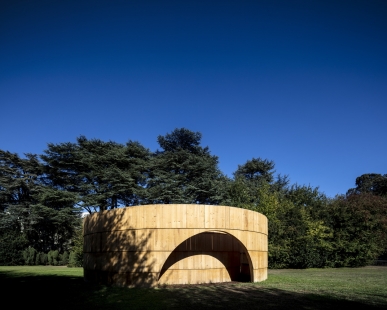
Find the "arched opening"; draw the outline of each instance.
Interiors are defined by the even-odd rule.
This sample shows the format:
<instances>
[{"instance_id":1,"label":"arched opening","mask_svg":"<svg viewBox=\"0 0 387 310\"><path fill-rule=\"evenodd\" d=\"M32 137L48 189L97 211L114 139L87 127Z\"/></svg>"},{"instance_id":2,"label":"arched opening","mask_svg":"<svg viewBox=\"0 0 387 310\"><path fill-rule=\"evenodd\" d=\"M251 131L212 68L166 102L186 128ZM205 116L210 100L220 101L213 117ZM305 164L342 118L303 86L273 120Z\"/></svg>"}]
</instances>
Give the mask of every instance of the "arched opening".
<instances>
[{"instance_id":1,"label":"arched opening","mask_svg":"<svg viewBox=\"0 0 387 310\"><path fill-rule=\"evenodd\" d=\"M177 246L171 254L169 255L161 269L159 279L159 284L178 283L182 284L209 283L236 281L245 282L252 281L252 269L251 260L246 249L240 241L230 234L218 231L213 231L197 234L187 239Z\"/></svg>"}]
</instances>

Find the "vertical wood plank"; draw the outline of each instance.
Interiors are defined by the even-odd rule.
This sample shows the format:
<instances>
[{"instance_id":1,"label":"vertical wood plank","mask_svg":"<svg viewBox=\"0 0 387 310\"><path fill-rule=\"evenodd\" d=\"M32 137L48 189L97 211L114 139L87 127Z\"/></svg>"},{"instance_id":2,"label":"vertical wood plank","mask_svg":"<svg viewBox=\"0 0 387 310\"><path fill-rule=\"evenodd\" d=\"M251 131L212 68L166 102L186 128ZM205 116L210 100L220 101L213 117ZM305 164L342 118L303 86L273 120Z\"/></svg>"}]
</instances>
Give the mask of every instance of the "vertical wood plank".
<instances>
[{"instance_id":1,"label":"vertical wood plank","mask_svg":"<svg viewBox=\"0 0 387 310\"><path fill-rule=\"evenodd\" d=\"M187 205L151 205L132 207L107 211L87 217L84 222L85 258L85 266L91 271L85 272L85 277L98 276L99 271L109 272L109 283L115 284L130 283L140 283L142 276L151 277L157 281L156 275L161 269L168 258L171 262L170 269L166 271L160 282L177 283L199 283L227 281L231 280L230 273L235 277L239 271L240 260L245 258L240 253L247 249L252 261L254 272L253 279L265 279L267 275L267 217L252 211L223 206ZM122 273L128 272L128 266L135 269L131 276L123 277ZM217 230L226 232L227 234L216 232Z\"/></svg>"},{"instance_id":2,"label":"vertical wood plank","mask_svg":"<svg viewBox=\"0 0 387 310\"><path fill-rule=\"evenodd\" d=\"M230 207L228 207L224 206L225 210L225 221L224 225L226 225L223 227L227 228L230 228Z\"/></svg>"}]
</instances>

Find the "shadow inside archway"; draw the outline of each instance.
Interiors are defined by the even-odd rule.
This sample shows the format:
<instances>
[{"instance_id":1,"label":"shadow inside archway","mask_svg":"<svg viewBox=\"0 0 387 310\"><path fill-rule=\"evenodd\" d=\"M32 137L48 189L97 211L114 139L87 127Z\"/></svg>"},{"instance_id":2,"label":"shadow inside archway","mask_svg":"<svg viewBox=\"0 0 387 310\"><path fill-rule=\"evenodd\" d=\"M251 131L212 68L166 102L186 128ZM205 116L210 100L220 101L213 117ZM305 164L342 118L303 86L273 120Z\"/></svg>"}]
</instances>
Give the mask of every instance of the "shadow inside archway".
<instances>
[{"instance_id":1,"label":"shadow inside archway","mask_svg":"<svg viewBox=\"0 0 387 310\"><path fill-rule=\"evenodd\" d=\"M252 268L247 250L239 240L233 236L229 234L221 232L204 232L191 237L182 242L168 257L160 271L159 280L160 284L168 284L169 278L175 278L183 277L188 278L189 283L195 283L195 277L194 273L202 273L206 275L200 279L200 283L208 283L234 281L247 282L252 281Z\"/></svg>"}]
</instances>

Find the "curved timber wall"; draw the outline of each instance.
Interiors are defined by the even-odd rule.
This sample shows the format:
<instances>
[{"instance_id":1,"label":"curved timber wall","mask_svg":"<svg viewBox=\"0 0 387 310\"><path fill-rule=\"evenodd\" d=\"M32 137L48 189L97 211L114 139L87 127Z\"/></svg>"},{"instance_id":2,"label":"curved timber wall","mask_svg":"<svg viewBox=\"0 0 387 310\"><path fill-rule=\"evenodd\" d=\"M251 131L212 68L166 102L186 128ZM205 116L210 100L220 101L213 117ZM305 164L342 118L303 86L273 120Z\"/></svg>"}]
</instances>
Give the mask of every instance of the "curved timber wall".
<instances>
[{"instance_id":1,"label":"curved timber wall","mask_svg":"<svg viewBox=\"0 0 387 310\"><path fill-rule=\"evenodd\" d=\"M162 205L145 205L105 211L87 216L84 221L84 276L86 281L127 286L152 286L160 284L182 284L209 283L233 281L264 281L267 277L267 241L268 225L267 218L258 212L227 206L176 204L164 204Z\"/></svg>"}]
</instances>

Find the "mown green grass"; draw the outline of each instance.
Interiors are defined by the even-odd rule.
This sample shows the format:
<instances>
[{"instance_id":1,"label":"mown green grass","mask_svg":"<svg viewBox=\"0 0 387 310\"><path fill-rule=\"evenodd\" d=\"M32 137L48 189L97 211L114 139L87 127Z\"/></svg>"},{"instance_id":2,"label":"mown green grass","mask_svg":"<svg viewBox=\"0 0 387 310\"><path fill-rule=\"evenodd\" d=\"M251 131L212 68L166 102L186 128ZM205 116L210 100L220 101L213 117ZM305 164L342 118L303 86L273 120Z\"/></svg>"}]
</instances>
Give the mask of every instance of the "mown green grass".
<instances>
[{"instance_id":1,"label":"mown green grass","mask_svg":"<svg viewBox=\"0 0 387 310\"><path fill-rule=\"evenodd\" d=\"M260 283L236 283L201 285L192 285L172 286L156 288L137 288L133 289L112 287L97 285L89 285L83 282L83 270L79 268L55 267L0 267L0 281L3 303L12 304L14 308L25 307L63 309L198 309L331 309L358 307L365 309L387 309L387 267L377 267L330 269L283 270L270 270L268 280Z\"/></svg>"},{"instance_id":2,"label":"mown green grass","mask_svg":"<svg viewBox=\"0 0 387 310\"><path fill-rule=\"evenodd\" d=\"M334 296L337 298L344 298L348 300L354 300L368 302L387 303L387 292L386 288L387 282L387 267L382 267L370 266L365 268L318 269L290 270L272 270L270 271L268 280L261 284L267 288L273 288L296 292L307 292L321 295Z\"/></svg>"}]
</instances>

